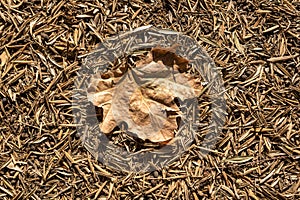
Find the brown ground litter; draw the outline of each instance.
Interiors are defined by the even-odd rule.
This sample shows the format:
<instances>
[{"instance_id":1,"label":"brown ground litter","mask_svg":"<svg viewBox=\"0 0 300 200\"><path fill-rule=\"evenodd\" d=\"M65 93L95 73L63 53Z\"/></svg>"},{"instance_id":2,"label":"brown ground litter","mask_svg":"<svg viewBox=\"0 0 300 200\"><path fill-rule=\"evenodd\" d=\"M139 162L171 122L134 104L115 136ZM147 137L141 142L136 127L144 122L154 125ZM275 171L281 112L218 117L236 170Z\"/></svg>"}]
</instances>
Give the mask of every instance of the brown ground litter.
<instances>
[{"instance_id":1,"label":"brown ground litter","mask_svg":"<svg viewBox=\"0 0 300 200\"><path fill-rule=\"evenodd\" d=\"M248 1L244 0L230 1L196 0L179 1L171 0L86 1L67 0L55 1L0 0L0 7L0 199L172 199L300 199L300 74L300 2L296 0L260 0ZM149 24L162 28L167 28L181 32L194 38L206 49L221 71L225 82L228 114L225 125L215 149L202 149L197 140L180 160L163 170L141 175L116 172L98 162L85 150L76 134L76 126L73 122L72 107L72 88L76 73L82 64L82 60L99 42L116 33ZM205 157L199 151L210 151Z\"/></svg>"}]
</instances>

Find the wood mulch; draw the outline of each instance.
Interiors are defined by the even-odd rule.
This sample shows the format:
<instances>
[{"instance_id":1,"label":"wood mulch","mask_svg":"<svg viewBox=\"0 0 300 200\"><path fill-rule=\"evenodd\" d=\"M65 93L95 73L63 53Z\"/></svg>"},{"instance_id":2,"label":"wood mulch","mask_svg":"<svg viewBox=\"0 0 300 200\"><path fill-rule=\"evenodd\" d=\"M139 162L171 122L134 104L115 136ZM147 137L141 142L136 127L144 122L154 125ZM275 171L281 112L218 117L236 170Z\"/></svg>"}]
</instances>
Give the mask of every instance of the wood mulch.
<instances>
[{"instance_id":1,"label":"wood mulch","mask_svg":"<svg viewBox=\"0 0 300 200\"><path fill-rule=\"evenodd\" d=\"M174 0L82 1L70 0L52 1L0 0L0 199L248 199L300 199L300 17L300 2L296 0L215 1L211 0L196 0L178 1ZM177 162L162 170L144 174L137 174L114 171L93 158L82 145L80 138L76 134L76 128L73 123L72 106L72 92L74 80L84 58L95 46L106 38L120 32L151 24L161 29L166 28L181 32L194 38L206 49L222 73L225 84L228 117L215 149L201 149L201 144L195 142L187 152ZM201 155L202 151L209 151L208 155Z\"/></svg>"}]
</instances>

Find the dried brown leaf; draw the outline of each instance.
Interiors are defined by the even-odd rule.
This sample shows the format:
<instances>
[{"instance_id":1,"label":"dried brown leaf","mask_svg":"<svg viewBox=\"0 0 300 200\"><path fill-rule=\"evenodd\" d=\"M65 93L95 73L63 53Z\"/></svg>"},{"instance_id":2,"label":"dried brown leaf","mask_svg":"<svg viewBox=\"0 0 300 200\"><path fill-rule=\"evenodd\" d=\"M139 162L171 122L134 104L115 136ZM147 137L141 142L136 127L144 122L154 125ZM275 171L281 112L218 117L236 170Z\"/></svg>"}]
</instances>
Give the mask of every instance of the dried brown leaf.
<instances>
[{"instance_id":1,"label":"dried brown leaf","mask_svg":"<svg viewBox=\"0 0 300 200\"><path fill-rule=\"evenodd\" d=\"M147 139L153 142L165 142L170 140L174 137L175 131L178 127L176 118L181 114L179 107L175 103L175 97L183 100L196 97L201 92L202 86L200 80L187 73L179 73L188 70L188 60L178 56L174 53L176 46L168 48L160 48L162 47L153 48L146 58L136 63L136 67L125 74L125 67L122 65L93 79L88 90L88 98L96 107L101 107L103 111L102 115L103 119L100 124L100 128L103 133L108 134L112 132L116 126L123 122L127 123L127 130L143 140Z\"/></svg>"}]
</instances>

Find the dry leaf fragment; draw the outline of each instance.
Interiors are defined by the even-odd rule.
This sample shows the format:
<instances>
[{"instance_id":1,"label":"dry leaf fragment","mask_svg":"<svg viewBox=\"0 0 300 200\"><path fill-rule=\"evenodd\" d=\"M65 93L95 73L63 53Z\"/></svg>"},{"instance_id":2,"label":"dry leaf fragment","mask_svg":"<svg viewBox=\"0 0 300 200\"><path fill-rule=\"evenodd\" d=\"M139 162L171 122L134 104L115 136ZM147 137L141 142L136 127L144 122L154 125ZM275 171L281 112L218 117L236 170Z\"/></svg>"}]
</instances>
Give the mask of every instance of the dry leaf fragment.
<instances>
[{"instance_id":1,"label":"dry leaf fragment","mask_svg":"<svg viewBox=\"0 0 300 200\"><path fill-rule=\"evenodd\" d=\"M0 56L0 58L1 62L0 67L2 67L6 64L8 60L8 56L4 50Z\"/></svg>"},{"instance_id":2,"label":"dry leaf fragment","mask_svg":"<svg viewBox=\"0 0 300 200\"><path fill-rule=\"evenodd\" d=\"M171 110L173 106L175 111L179 111L179 109L170 97L171 95L167 93L163 94L163 89L159 94L148 88L141 89L137 89L133 94L130 100L130 108L129 112L132 120L135 124L129 125L130 131L140 131L136 129L137 125L141 127L148 127L149 125L152 127L156 127L155 133L153 133L153 128L150 132L147 130L138 132L138 137L142 139L148 139L153 142L162 142L170 140L174 137L174 131L177 129L176 116L167 116L166 110L168 109L168 106L164 104L171 104ZM163 98L169 96L165 99Z\"/></svg>"},{"instance_id":3,"label":"dry leaf fragment","mask_svg":"<svg viewBox=\"0 0 300 200\"><path fill-rule=\"evenodd\" d=\"M234 39L234 43L237 48L238 49L240 53L244 54L244 49L242 45L240 43L236 32L234 32L233 35Z\"/></svg>"},{"instance_id":4,"label":"dry leaf fragment","mask_svg":"<svg viewBox=\"0 0 300 200\"><path fill-rule=\"evenodd\" d=\"M168 48L158 47L152 48L151 50L145 59L143 60L138 61L136 65L138 67L151 63L152 61L157 62L163 62L161 63L170 67L177 67L174 69L176 69L180 72L185 72L188 68L189 60L186 59L177 55L175 52L176 48L177 48L178 44L176 44Z\"/></svg>"},{"instance_id":5,"label":"dry leaf fragment","mask_svg":"<svg viewBox=\"0 0 300 200\"><path fill-rule=\"evenodd\" d=\"M102 76L93 78L87 92L89 92L88 93L87 97L89 101L93 103L93 105L102 108L103 112L102 113L103 122L100 125L100 130L107 134L111 132L117 125L114 119L113 118L111 110L111 103L113 95L115 89L115 85L119 80L121 78L116 78L112 77L107 79L103 77L103 73Z\"/></svg>"},{"instance_id":6,"label":"dry leaf fragment","mask_svg":"<svg viewBox=\"0 0 300 200\"><path fill-rule=\"evenodd\" d=\"M12 162L11 162L7 165L7 169L8 167L9 169L17 171L22 173L23 171L20 167L16 165Z\"/></svg>"},{"instance_id":7,"label":"dry leaf fragment","mask_svg":"<svg viewBox=\"0 0 300 200\"><path fill-rule=\"evenodd\" d=\"M162 47L153 48L151 52L153 59L154 62L162 61L164 65L166 65L172 67L175 65L178 66L178 70L181 72L183 72L187 70L187 68L189 61L186 59L176 55L176 54L174 51L176 47L177 46L172 46L174 47L166 48L160 48Z\"/></svg>"}]
</instances>

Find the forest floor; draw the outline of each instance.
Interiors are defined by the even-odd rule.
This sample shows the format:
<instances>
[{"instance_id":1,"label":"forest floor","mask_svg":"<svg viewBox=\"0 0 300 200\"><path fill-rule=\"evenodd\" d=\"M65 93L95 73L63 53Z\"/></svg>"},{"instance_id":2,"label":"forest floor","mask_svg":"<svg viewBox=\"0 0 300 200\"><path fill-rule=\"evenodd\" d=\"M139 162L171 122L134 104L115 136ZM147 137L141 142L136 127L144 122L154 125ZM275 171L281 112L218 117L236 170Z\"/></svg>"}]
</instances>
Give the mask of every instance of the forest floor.
<instances>
[{"instance_id":1,"label":"forest floor","mask_svg":"<svg viewBox=\"0 0 300 200\"><path fill-rule=\"evenodd\" d=\"M300 2L296 0L215 1L211 0L197 0L177 1L173 0L83 1L69 0L53 1L2 0L0 4L0 199L300 199L300 16ZM193 38L207 51L222 74L226 91L227 115L224 127L218 137L216 146L205 155L199 153L201 144L196 141L180 159L164 169L142 174L129 173L116 171L98 161L86 150L76 132L72 111L72 95L73 83L86 55L93 50L98 43L113 35L145 25L152 25L161 29L165 28L180 32Z\"/></svg>"}]
</instances>

